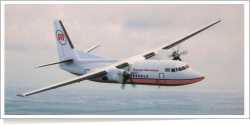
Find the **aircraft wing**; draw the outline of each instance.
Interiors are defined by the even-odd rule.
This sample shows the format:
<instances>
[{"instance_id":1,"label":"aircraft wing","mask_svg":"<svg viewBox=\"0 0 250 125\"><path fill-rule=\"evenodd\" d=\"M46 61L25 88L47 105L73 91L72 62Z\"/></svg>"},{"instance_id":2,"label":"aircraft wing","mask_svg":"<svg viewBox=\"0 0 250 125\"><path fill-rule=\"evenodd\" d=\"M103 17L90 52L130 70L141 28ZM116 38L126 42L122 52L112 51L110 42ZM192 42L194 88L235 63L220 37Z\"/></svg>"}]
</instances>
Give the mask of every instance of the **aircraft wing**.
<instances>
[{"instance_id":1,"label":"aircraft wing","mask_svg":"<svg viewBox=\"0 0 250 125\"><path fill-rule=\"evenodd\" d=\"M222 20L217 20L213 22L212 22L205 26L195 31L184 37L180 39L179 39L171 44L167 45L162 45L164 46L158 47L164 50L167 50L179 44L192 37L207 29L216 24L220 22Z\"/></svg>"},{"instance_id":2,"label":"aircraft wing","mask_svg":"<svg viewBox=\"0 0 250 125\"><path fill-rule=\"evenodd\" d=\"M107 74L108 73L104 70L100 69L100 70L95 71L81 76L67 81L62 82L52 85L39 89L29 92L22 94L18 94L17 96L23 97L38 93L52 89L56 89L56 88L64 86L78 82L89 79L95 77Z\"/></svg>"},{"instance_id":3,"label":"aircraft wing","mask_svg":"<svg viewBox=\"0 0 250 125\"><path fill-rule=\"evenodd\" d=\"M147 53L144 53L143 57L146 59L147 59L155 55L156 55L157 51L162 50L167 50L181 43L194 36L207 29L216 24L220 22L222 20L217 20L215 21L214 21L202 27L195 31L191 32L191 33L172 42L173 43L163 45Z\"/></svg>"},{"instance_id":4,"label":"aircraft wing","mask_svg":"<svg viewBox=\"0 0 250 125\"><path fill-rule=\"evenodd\" d=\"M123 60L113 64L105 68L110 68L125 69L123 68L129 67L129 65L133 63L134 60L142 60L142 59L144 60L152 57L156 55L159 50L167 50L177 45L194 36L203 31L220 22L222 20L218 20L214 21L204 26L193 32L192 32L189 34L185 36L180 38L181 39L176 40L169 44L166 44L154 49L148 51L140 54Z\"/></svg>"},{"instance_id":5,"label":"aircraft wing","mask_svg":"<svg viewBox=\"0 0 250 125\"><path fill-rule=\"evenodd\" d=\"M151 50L145 52L135 56L129 58L118 62L110 66L109 67L109 68L116 67L117 69L121 69L127 67L131 64L132 64L134 60L138 60L151 58L152 57L156 55L158 51L162 50L166 50L170 49L175 46L194 36L207 29L216 24L220 22L222 20L217 20L215 21L214 21L202 27L197 30L190 33L191 34L186 35L183 37L181 37L181 38L174 41L169 44L165 44L161 46Z\"/></svg>"}]
</instances>

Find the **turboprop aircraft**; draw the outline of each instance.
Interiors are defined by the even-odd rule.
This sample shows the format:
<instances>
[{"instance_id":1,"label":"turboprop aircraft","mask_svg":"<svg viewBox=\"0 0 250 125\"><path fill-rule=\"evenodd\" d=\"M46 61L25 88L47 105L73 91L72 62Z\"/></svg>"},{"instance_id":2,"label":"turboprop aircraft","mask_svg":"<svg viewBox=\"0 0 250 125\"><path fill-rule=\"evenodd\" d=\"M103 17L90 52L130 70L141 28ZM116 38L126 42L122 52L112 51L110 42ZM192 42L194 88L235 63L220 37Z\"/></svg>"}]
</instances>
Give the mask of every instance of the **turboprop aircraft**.
<instances>
[{"instance_id":1,"label":"turboprop aircraft","mask_svg":"<svg viewBox=\"0 0 250 125\"><path fill-rule=\"evenodd\" d=\"M116 60L112 60L99 56L89 53L94 49L98 47L99 45L90 48L84 51L80 51L75 49L65 29L61 20L56 20L53 22L54 26L54 30L55 34L59 60L58 62L51 63L39 66L37 67L42 67L57 64L59 64L59 68L60 68L78 76L78 77L49 86L29 92L22 94L16 95L23 97L60 87L86 80L105 83L117 83L122 84L122 89L124 89L125 84L130 84L135 85L139 84L144 85L170 86L185 85L198 82L204 79L205 76L191 68L189 65L181 60L180 55L187 53L185 52L179 53L177 49L177 51L170 50L175 46L194 36L216 24L222 20L217 20L212 22L185 36L172 42L142 53L138 55L120 61ZM166 54L169 54L171 58L170 60L165 60Z\"/></svg>"}]
</instances>

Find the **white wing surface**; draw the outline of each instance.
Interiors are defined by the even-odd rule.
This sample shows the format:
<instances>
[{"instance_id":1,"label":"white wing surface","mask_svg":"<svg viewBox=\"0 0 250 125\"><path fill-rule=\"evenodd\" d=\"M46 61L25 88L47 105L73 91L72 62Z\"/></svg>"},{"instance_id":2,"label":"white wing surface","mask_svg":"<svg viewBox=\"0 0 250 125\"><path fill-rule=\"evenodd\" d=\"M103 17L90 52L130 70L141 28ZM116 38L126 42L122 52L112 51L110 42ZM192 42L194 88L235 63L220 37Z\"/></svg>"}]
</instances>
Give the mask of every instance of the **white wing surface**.
<instances>
[{"instance_id":1,"label":"white wing surface","mask_svg":"<svg viewBox=\"0 0 250 125\"><path fill-rule=\"evenodd\" d=\"M207 29L216 24L220 22L222 20L217 20L213 22L212 22L205 26L197 30L182 38L177 40L171 44L167 45L164 45L158 48L159 49L167 50L179 44L192 37Z\"/></svg>"},{"instance_id":2,"label":"white wing surface","mask_svg":"<svg viewBox=\"0 0 250 125\"><path fill-rule=\"evenodd\" d=\"M169 44L166 44L152 50L153 51L148 51L146 54L145 52L143 56L146 60L147 59L151 57L156 55L159 50L167 50L181 43L194 36L207 29L216 24L220 22L222 20L217 20L215 21L214 21L210 23L205 26L202 26L204 27L197 29L199 30L194 31L189 34L174 41Z\"/></svg>"},{"instance_id":3,"label":"white wing surface","mask_svg":"<svg viewBox=\"0 0 250 125\"><path fill-rule=\"evenodd\" d=\"M134 60L147 59L152 57L156 55L158 51L162 50L166 50L170 49L175 46L179 44L196 35L203 31L220 22L222 20L218 20L214 21L202 27L197 30L192 32L189 34L174 41L169 44L165 44L161 46L151 50L145 52L135 56L129 58L118 62L108 67L114 67L118 68L120 65L125 64L132 64ZM121 69L120 67L119 69Z\"/></svg>"},{"instance_id":4,"label":"white wing surface","mask_svg":"<svg viewBox=\"0 0 250 125\"><path fill-rule=\"evenodd\" d=\"M76 78L66 81L62 82L49 86L39 89L29 92L22 94L18 94L17 96L23 97L38 93L52 89L56 89L56 88L64 86L78 82L89 79L95 77L107 74L108 73L104 70L98 70L96 71L95 71L91 73L86 74Z\"/></svg>"}]
</instances>

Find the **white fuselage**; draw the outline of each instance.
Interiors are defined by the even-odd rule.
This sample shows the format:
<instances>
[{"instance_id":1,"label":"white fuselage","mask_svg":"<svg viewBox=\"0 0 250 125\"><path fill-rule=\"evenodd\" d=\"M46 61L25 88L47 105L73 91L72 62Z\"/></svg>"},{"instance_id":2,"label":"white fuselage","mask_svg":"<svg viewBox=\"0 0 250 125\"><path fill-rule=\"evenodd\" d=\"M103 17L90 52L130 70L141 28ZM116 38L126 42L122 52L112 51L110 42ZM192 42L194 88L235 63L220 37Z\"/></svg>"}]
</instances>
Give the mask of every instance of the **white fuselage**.
<instances>
[{"instance_id":1,"label":"white fuselage","mask_svg":"<svg viewBox=\"0 0 250 125\"><path fill-rule=\"evenodd\" d=\"M134 84L155 85L183 85L198 82L204 79L206 77L200 73L196 71L187 65L185 62L173 60L141 60L139 61L135 61L131 64L127 70L127 71L131 73L131 75L129 79L124 83L122 84ZM114 60L106 61L102 61L98 63L92 60L81 60L83 61L78 61L77 67L78 67L76 71L76 67L72 68L72 70L66 70L74 74L79 76L84 74L92 70L95 70L94 67L99 66L98 68L104 67L113 63L118 62ZM117 81L118 77L122 77L122 73L116 70L115 70L110 74L109 74L94 78L90 79L89 80L97 82L114 83L122 83ZM105 76L107 76L107 79L104 79ZM60 68L64 68L61 65ZM84 67L88 66L88 68L84 68Z\"/></svg>"}]
</instances>

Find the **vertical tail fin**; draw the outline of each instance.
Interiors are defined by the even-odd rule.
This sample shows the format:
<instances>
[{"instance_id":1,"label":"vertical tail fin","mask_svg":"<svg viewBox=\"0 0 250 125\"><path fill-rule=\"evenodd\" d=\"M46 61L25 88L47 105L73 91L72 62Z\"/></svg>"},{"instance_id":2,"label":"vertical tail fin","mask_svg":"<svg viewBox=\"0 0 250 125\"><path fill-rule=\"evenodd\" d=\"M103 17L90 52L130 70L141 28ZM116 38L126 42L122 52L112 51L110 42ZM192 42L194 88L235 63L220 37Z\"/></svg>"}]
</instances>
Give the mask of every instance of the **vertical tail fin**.
<instances>
[{"instance_id":1,"label":"vertical tail fin","mask_svg":"<svg viewBox=\"0 0 250 125\"><path fill-rule=\"evenodd\" d=\"M56 37L58 53L59 57L59 60L62 61L70 59L73 59L77 57L75 51L74 52L74 47L64 27L61 20L56 20L52 23L54 24L54 29Z\"/></svg>"},{"instance_id":2,"label":"vertical tail fin","mask_svg":"<svg viewBox=\"0 0 250 125\"><path fill-rule=\"evenodd\" d=\"M53 22L56 39L57 46L59 59L60 60L59 62L55 62L39 66L37 67L42 67L50 65L59 64L60 62L59 68L63 69L71 73L76 74L85 74L86 72L95 68L101 68L111 64L117 62L116 60L110 60L103 57L88 53L89 52L97 47L97 46L91 48L84 52L85 51L81 51L74 49L74 47L63 25L61 20L54 20ZM95 62L97 63L92 63Z\"/></svg>"}]
</instances>

